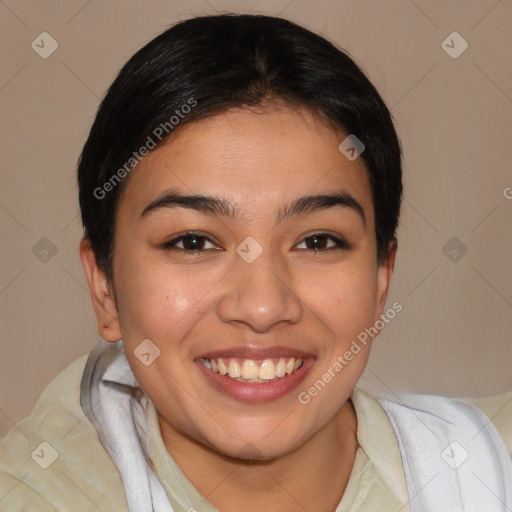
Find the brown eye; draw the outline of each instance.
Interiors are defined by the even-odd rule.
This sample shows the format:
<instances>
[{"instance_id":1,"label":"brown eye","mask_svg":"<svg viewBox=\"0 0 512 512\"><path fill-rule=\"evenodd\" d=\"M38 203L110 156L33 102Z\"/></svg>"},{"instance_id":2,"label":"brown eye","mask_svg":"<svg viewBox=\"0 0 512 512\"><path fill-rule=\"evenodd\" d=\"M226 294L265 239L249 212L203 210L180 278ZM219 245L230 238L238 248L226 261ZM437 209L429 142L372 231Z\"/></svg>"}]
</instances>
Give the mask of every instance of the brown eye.
<instances>
[{"instance_id":1,"label":"brown eye","mask_svg":"<svg viewBox=\"0 0 512 512\"><path fill-rule=\"evenodd\" d=\"M216 247L210 239L205 236L192 232L180 236L170 241L163 244L162 247L167 250L174 249L183 252L193 252L197 253L204 252L209 249L207 247L205 250L205 243L211 243L215 247ZM181 247L178 245L181 244Z\"/></svg>"},{"instance_id":2,"label":"brown eye","mask_svg":"<svg viewBox=\"0 0 512 512\"><path fill-rule=\"evenodd\" d=\"M336 249L347 249L351 247L346 241L342 239L326 233L316 233L309 236L302 241L298 245L306 243L306 250L321 251L331 250ZM332 244L329 246L329 242Z\"/></svg>"}]
</instances>

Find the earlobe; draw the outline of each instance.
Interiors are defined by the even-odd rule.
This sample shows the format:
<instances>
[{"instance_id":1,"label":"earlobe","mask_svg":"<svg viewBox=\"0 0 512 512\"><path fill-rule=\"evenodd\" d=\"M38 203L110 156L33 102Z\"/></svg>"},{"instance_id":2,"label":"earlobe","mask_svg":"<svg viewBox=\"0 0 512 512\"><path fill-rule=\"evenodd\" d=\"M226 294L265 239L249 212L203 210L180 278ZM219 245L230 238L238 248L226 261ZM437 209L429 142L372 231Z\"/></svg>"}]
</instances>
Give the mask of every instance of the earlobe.
<instances>
[{"instance_id":1,"label":"earlobe","mask_svg":"<svg viewBox=\"0 0 512 512\"><path fill-rule=\"evenodd\" d=\"M112 342L120 340L122 336L120 330L118 318L117 306L111 292L107 278L102 269L98 266L95 254L90 243L90 239L85 237L80 241L80 256L88 284L97 320L97 324L98 332L102 339Z\"/></svg>"}]
</instances>

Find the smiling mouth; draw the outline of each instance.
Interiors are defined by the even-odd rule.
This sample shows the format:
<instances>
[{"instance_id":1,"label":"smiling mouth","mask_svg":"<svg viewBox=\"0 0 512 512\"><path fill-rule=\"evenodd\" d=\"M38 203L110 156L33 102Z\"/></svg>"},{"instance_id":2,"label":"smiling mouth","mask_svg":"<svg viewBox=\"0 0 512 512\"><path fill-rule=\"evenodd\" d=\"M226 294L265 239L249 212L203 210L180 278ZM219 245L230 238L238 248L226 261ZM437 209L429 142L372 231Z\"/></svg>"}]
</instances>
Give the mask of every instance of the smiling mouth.
<instances>
[{"instance_id":1,"label":"smiling mouth","mask_svg":"<svg viewBox=\"0 0 512 512\"><path fill-rule=\"evenodd\" d=\"M302 367L305 361L301 358L289 357L271 358L258 360L241 358L228 357L218 358L201 358L200 361L203 366L213 372L239 382L248 383L270 383L284 378L291 375Z\"/></svg>"}]
</instances>

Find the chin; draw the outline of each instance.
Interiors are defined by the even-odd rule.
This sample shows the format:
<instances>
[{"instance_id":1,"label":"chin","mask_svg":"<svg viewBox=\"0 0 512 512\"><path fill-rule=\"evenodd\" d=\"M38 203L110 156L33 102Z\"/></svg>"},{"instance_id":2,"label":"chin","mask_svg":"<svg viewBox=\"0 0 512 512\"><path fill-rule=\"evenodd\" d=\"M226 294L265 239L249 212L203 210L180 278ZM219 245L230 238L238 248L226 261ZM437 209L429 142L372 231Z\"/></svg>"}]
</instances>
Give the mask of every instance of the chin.
<instances>
[{"instance_id":1,"label":"chin","mask_svg":"<svg viewBox=\"0 0 512 512\"><path fill-rule=\"evenodd\" d=\"M219 443L217 438L215 443L210 444L210 447L223 456L235 459L249 461L268 461L280 458L294 451L302 445L306 436L305 435L299 436L298 433L292 436L289 432L272 435L272 430L270 433L264 432L254 436L248 435L241 436L234 435L233 438L226 439L226 443ZM282 442L285 438L286 442Z\"/></svg>"}]
</instances>

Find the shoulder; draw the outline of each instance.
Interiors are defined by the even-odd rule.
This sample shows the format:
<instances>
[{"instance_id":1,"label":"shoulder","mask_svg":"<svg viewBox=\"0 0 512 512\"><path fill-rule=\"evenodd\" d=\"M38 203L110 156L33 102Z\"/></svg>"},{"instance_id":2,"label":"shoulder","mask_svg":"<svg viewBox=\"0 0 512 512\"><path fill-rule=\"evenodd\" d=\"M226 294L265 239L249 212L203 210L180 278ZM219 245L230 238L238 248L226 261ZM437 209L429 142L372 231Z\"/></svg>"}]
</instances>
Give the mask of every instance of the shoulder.
<instances>
[{"instance_id":1,"label":"shoulder","mask_svg":"<svg viewBox=\"0 0 512 512\"><path fill-rule=\"evenodd\" d=\"M503 440L507 448L509 454L512 458L512 391L488 397L478 398L465 398L465 400L478 408L487 416L499 433Z\"/></svg>"},{"instance_id":2,"label":"shoulder","mask_svg":"<svg viewBox=\"0 0 512 512\"><path fill-rule=\"evenodd\" d=\"M127 511L123 486L117 469L99 441L96 430L84 413L80 404L80 384L88 353L75 360L44 389L31 414L12 428L0 442L0 509L13 512L25 510L52 511L70 510L83 511L96 510Z\"/></svg>"},{"instance_id":3,"label":"shoulder","mask_svg":"<svg viewBox=\"0 0 512 512\"><path fill-rule=\"evenodd\" d=\"M434 395L414 393L403 393L392 396L381 396L376 399L387 412L394 417L406 417L431 424L435 424L440 428L452 431L488 429L499 434L500 439L506 446L508 452L512 457L512 391L496 396L476 399L468 398L456 398Z\"/></svg>"},{"instance_id":4,"label":"shoulder","mask_svg":"<svg viewBox=\"0 0 512 512\"><path fill-rule=\"evenodd\" d=\"M416 499L424 508L417 509L458 510L468 506L472 510L504 510L503 504L512 505L512 463L503 440L489 417L478 408L465 400L440 396L414 393L402 393L398 395L376 398L386 413L395 432L399 445L411 496L420 496ZM442 496L449 496L449 503L441 500ZM427 480L430 485L421 488Z\"/></svg>"},{"instance_id":5,"label":"shoulder","mask_svg":"<svg viewBox=\"0 0 512 512\"><path fill-rule=\"evenodd\" d=\"M492 422L486 414L480 409L466 400L450 397L417 393L404 392L394 395L379 396L375 398L385 411L396 430L405 431L414 425L421 430L429 431L437 437L449 438L455 436L461 439L467 438L471 439L478 434L486 434L479 437L489 440L503 442Z\"/></svg>"}]
</instances>

